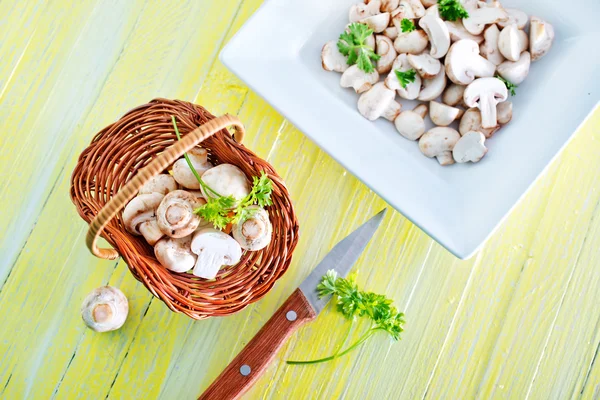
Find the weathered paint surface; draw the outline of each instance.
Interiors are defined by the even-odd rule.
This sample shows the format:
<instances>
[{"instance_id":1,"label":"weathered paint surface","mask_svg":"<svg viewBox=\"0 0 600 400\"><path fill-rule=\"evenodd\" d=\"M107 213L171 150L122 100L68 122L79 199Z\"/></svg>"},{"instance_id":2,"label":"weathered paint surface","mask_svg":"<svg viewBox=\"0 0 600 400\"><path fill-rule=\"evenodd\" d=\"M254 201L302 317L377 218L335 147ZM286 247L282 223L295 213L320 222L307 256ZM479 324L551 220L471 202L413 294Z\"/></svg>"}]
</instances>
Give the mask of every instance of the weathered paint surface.
<instances>
[{"instance_id":1,"label":"weathered paint surface","mask_svg":"<svg viewBox=\"0 0 600 400\"><path fill-rule=\"evenodd\" d=\"M213 380L331 246L386 204L319 149L226 70L216 58L221 47L258 7L261 0L203 0L168 2L144 0L28 1L0 0L0 311L0 399L142 398L193 399ZM600 113L599 109L477 256L465 263L456 259L398 213L391 213L358 264L361 285L390 295L407 314L406 332L399 344L378 336L355 353L329 364L309 367L286 367L284 359L314 357L331 352L346 322L330 309L292 339L246 399L405 399L426 398L537 399L600 399ZM77 156L95 132L132 107L159 95L195 101L216 113L237 113L248 127L247 145L272 162L290 185L302 226L302 237L291 269L264 300L229 318L197 322L172 313L132 278L123 262L97 261L84 247L85 227L68 199L69 176ZM131 300L130 318L120 331L99 335L84 328L79 316L80 302L91 289L104 284L118 285Z\"/></svg>"}]
</instances>

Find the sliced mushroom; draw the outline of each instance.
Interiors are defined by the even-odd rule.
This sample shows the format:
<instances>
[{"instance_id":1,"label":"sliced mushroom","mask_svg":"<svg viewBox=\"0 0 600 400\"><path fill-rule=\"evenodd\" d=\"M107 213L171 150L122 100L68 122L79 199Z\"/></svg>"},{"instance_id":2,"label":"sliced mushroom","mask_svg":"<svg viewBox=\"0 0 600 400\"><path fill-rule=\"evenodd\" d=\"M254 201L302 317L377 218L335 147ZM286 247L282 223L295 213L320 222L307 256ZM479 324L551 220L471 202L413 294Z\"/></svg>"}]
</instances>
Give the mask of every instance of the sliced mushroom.
<instances>
[{"instance_id":1,"label":"sliced mushroom","mask_svg":"<svg viewBox=\"0 0 600 400\"><path fill-rule=\"evenodd\" d=\"M145 183L140 189L138 194L142 194L159 193L165 195L172 191L177 190L178 186L176 181L171 175L165 174L160 174L155 176Z\"/></svg>"},{"instance_id":2,"label":"sliced mushroom","mask_svg":"<svg viewBox=\"0 0 600 400\"><path fill-rule=\"evenodd\" d=\"M190 235L199 225L202 219L193 211L207 202L198 199L187 191L177 190L168 194L164 197L156 211L158 226L164 235L175 238L181 238Z\"/></svg>"},{"instance_id":3,"label":"sliced mushroom","mask_svg":"<svg viewBox=\"0 0 600 400\"><path fill-rule=\"evenodd\" d=\"M472 107L477 107L481 111L482 123L482 128L492 128L497 126L497 112L496 105L506 100L508 96L508 92L504 83L500 80L496 78L479 78L467 86L464 93L464 101L467 106Z\"/></svg>"},{"instance_id":4,"label":"sliced mushroom","mask_svg":"<svg viewBox=\"0 0 600 400\"><path fill-rule=\"evenodd\" d=\"M486 25L506 21L508 20L508 14L502 8L490 7L483 7L485 8L480 8L469 11L469 17L462 20L464 26L467 31L474 35L478 35L482 33Z\"/></svg>"},{"instance_id":5,"label":"sliced mushroom","mask_svg":"<svg viewBox=\"0 0 600 400\"><path fill-rule=\"evenodd\" d=\"M321 54L322 62L322 66L324 70L331 71L342 72L346 71L350 67L347 63L347 57L342 54L339 50L337 46L337 41L333 40L328 42L323 46Z\"/></svg>"},{"instance_id":6,"label":"sliced mushroom","mask_svg":"<svg viewBox=\"0 0 600 400\"><path fill-rule=\"evenodd\" d=\"M429 41L431 44L431 48L430 52L431 56L438 59L441 58L447 54L450 44L450 35L447 26L441 18L431 15L427 15L420 19L419 26L427 33Z\"/></svg>"},{"instance_id":7,"label":"sliced mushroom","mask_svg":"<svg viewBox=\"0 0 600 400\"><path fill-rule=\"evenodd\" d=\"M553 26L547 22L537 17L533 16L531 17L530 34L530 41L531 61L536 61L545 55L551 48L555 35Z\"/></svg>"},{"instance_id":8,"label":"sliced mushroom","mask_svg":"<svg viewBox=\"0 0 600 400\"><path fill-rule=\"evenodd\" d=\"M520 10L512 8L504 8L509 18L505 21L499 21L498 24L501 28L505 28L507 26L512 24L516 24L518 28L522 30L526 27L528 21L528 17L526 13Z\"/></svg>"},{"instance_id":9,"label":"sliced mushroom","mask_svg":"<svg viewBox=\"0 0 600 400\"><path fill-rule=\"evenodd\" d=\"M246 176L242 170L234 165L225 163L216 166L207 171L202 175L202 179L209 188L215 192L210 192L204 187L200 188L205 198L223 196L231 196L236 199L240 200L247 196L251 190L251 186Z\"/></svg>"},{"instance_id":10,"label":"sliced mushroom","mask_svg":"<svg viewBox=\"0 0 600 400\"><path fill-rule=\"evenodd\" d=\"M376 44L377 54L381 57L376 63L376 69L379 74L385 74L390 72L393 63L397 56L392 40L387 37L383 35L376 35Z\"/></svg>"},{"instance_id":11,"label":"sliced mushroom","mask_svg":"<svg viewBox=\"0 0 600 400\"><path fill-rule=\"evenodd\" d=\"M139 195L131 200L124 209L122 217L124 226L127 231L135 235L142 235L150 245L154 245L163 235L157 223L156 211L164 197L161 193L152 193Z\"/></svg>"},{"instance_id":12,"label":"sliced mushroom","mask_svg":"<svg viewBox=\"0 0 600 400\"><path fill-rule=\"evenodd\" d=\"M399 28L402 19L408 19L412 20L417 18L410 4L406 0L402 0L399 4L398 8L390 13L392 19L392 23Z\"/></svg>"},{"instance_id":13,"label":"sliced mushroom","mask_svg":"<svg viewBox=\"0 0 600 400\"><path fill-rule=\"evenodd\" d=\"M506 61L499 65L497 71L500 76L515 85L519 85L524 81L528 74L530 69L531 57L529 52L523 52L517 62L510 61Z\"/></svg>"},{"instance_id":14,"label":"sliced mushroom","mask_svg":"<svg viewBox=\"0 0 600 400\"><path fill-rule=\"evenodd\" d=\"M414 108L416 109L401 112L394 122L397 130L404 138L415 141L419 139L425 131L425 124L424 119L427 114L427 107L425 104L421 104Z\"/></svg>"},{"instance_id":15,"label":"sliced mushroom","mask_svg":"<svg viewBox=\"0 0 600 400\"><path fill-rule=\"evenodd\" d=\"M358 111L367 119L372 121L382 117L392 121L397 117L402 106L394 100L395 96L394 90L388 88L382 81L373 86L370 90L364 93L359 97L358 104Z\"/></svg>"},{"instance_id":16,"label":"sliced mushroom","mask_svg":"<svg viewBox=\"0 0 600 400\"><path fill-rule=\"evenodd\" d=\"M191 248L192 252L198 255L196 263L193 270L193 275L206 279L214 279L222 266L228 266L237 264L241 260L242 250L240 244L230 236L218 230L211 228L205 228L195 232L192 239Z\"/></svg>"},{"instance_id":17,"label":"sliced mushroom","mask_svg":"<svg viewBox=\"0 0 600 400\"><path fill-rule=\"evenodd\" d=\"M407 0L414 14L415 18L421 18L425 15L425 11L426 11L424 6L421 2L420 0ZM401 3L405 0L403 0L399 3Z\"/></svg>"},{"instance_id":18,"label":"sliced mushroom","mask_svg":"<svg viewBox=\"0 0 600 400\"><path fill-rule=\"evenodd\" d=\"M381 6L380 8L382 12L391 12L395 10L399 7L400 0L382 0L381 2ZM372 3L373 0L371 0Z\"/></svg>"},{"instance_id":19,"label":"sliced mushroom","mask_svg":"<svg viewBox=\"0 0 600 400\"><path fill-rule=\"evenodd\" d=\"M182 238L164 238L157 242L154 248L155 256L162 266L172 271L180 273L191 270L195 265L197 257L191 250L191 236L187 236Z\"/></svg>"},{"instance_id":20,"label":"sliced mushroom","mask_svg":"<svg viewBox=\"0 0 600 400\"><path fill-rule=\"evenodd\" d=\"M173 177L179 184L188 189L199 189L200 185L195 175L190 168L185 158L181 158L174 163L173 168ZM208 153L206 149L197 146L186 152L196 172L201 176L204 172L213 167L213 166L208 160Z\"/></svg>"},{"instance_id":21,"label":"sliced mushroom","mask_svg":"<svg viewBox=\"0 0 600 400\"><path fill-rule=\"evenodd\" d=\"M464 105L463 98L464 91L467 87L463 85L458 85L453 83L445 90L442 96L442 102L450 106Z\"/></svg>"},{"instance_id":22,"label":"sliced mushroom","mask_svg":"<svg viewBox=\"0 0 600 400\"><path fill-rule=\"evenodd\" d=\"M508 101L504 101L506 102L502 102L497 105L497 120L500 125L504 125L510 122L512 118L512 102Z\"/></svg>"},{"instance_id":23,"label":"sliced mushroom","mask_svg":"<svg viewBox=\"0 0 600 400\"><path fill-rule=\"evenodd\" d=\"M439 73L441 68L441 64L439 60L426 53L421 53L423 54L417 55L410 54L406 57L409 63L419 74L422 78L426 79L430 79L434 77Z\"/></svg>"},{"instance_id":24,"label":"sliced mushroom","mask_svg":"<svg viewBox=\"0 0 600 400\"><path fill-rule=\"evenodd\" d=\"M500 31L496 25L494 23L485 29L484 34L485 42L480 45L480 54L495 65L498 65L504 61L504 57L498 48Z\"/></svg>"},{"instance_id":25,"label":"sliced mushroom","mask_svg":"<svg viewBox=\"0 0 600 400\"><path fill-rule=\"evenodd\" d=\"M381 0L372 0L367 4L361 3L355 4L350 8L349 15L349 21L353 23L353 22L357 22L369 17L379 14L380 12Z\"/></svg>"},{"instance_id":26,"label":"sliced mushroom","mask_svg":"<svg viewBox=\"0 0 600 400\"><path fill-rule=\"evenodd\" d=\"M244 250L256 251L264 248L270 243L272 234L272 226L267 211L257 206L251 206L247 209L252 211L251 212L250 216L236 224L233 225L232 232L234 238Z\"/></svg>"},{"instance_id":27,"label":"sliced mushroom","mask_svg":"<svg viewBox=\"0 0 600 400\"><path fill-rule=\"evenodd\" d=\"M430 79L424 79L422 84L423 86L421 90L417 99L421 101L428 101L433 100L439 97L445 89L447 81L446 76L445 69L442 65L439 72L434 78Z\"/></svg>"},{"instance_id":28,"label":"sliced mushroom","mask_svg":"<svg viewBox=\"0 0 600 400\"><path fill-rule=\"evenodd\" d=\"M434 4L428 7L425 12L425 16L430 15L432 15L439 18L441 17L439 12L439 8L436 0L434 3Z\"/></svg>"},{"instance_id":29,"label":"sliced mushroom","mask_svg":"<svg viewBox=\"0 0 600 400\"><path fill-rule=\"evenodd\" d=\"M500 33L498 39L498 48L501 54L507 59L511 61L518 61L522 51L527 50L527 38L526 34L519 34L520 31L518 30L516 25L512 24L504 28Z\"/></svg>"},{"instance_id":30,"label":"sliced mushroom","mask_svg":"<svg viewBox=\"0 0 600 400\"><path fill-rule=\"evenodd\" d=\"M429 116L433 123L437 126L447 126L457 119L461 114L461 110L457 108L449 106L445 104L434 101L431 101L429 108Z\"/></svg>"},{"instance_id":31,"label":"sliced mushroom","mask_svg":"<svg viewBox=\"0 0 600 400\"><path fill-rule=\"evenodd\" d=\"M398 37L398 33L399 31L397 27L394 26L386 28L383 32L383 36L384 35L389 38L393 41Z\"/></svg>"},{"instance_id":32,"label":"sliced mushroom","mask_svg":"<svg viewBox=\"0 0 600 400\"><path fill-rule=\"evenodd\" d=\"M410 101L416 99L419 95L421 87L421 79L417 73L413 82L409 83L404 88L401 84L396 74L396 71L405 72L411 69L409 62L408 64L407 54L400 54L396 59L392 67L392 70L386 79L385 84L389 89L396 90L399 96Z\"/></svg>"},{"instance_id":33,"label":"sliced mushroom","mask_svg":"<svg viewBox=\"0 0 600 400\"><path fill-rule=\"evenodd\" d=\"M485 136L480 132L474 131L470 131L460 138L454 147L452 152L454 160L458 163L464 163L471 162L475 163L480 161L484 157L488 150L485 146Z\"/></svg>"},{"instance_id":34,"label":"sliced mushroom","mask_svg":"<svg viewBox=\"0 0 600 400\"><path fill-rule=\"evenodd\" d=\"M480 1L478 0L460 0L460 2L465 10L470 13L472 11L478 8L478 6L480 3Z\"/></svg>"},{"instance_id":35,"label":"sliced mushroom","mask_svg":"<svg viewBox=\"0 0 600 400\"><path fill-rule=\"evenodd\" d=\"M470 131L478 131L483 133L486 138L490 138L499 128L498 126L491 128L482 128L481 115L480 111L476 108L471 108L466 110L462 117L460 121L459 127L459 131L461 135L465 135ZM500 105L505 103L499 103Z\"/></svg>"},{"instance_id":36,"label":"sliced mushroom","mask_svg":"<svg viewBox=\"0 0 600 400\"><path fill-rule=\"evenodd\" d=\"M433 7L437 6L438 2L437 0L421 0L421 2L425 8L429 9L432 7Z\"/></svg>"},{"instance_id":37,"label":"sliced mushroom","mask_svg":"<svg viewBox=\"0 0 600 400\"><path fill-rule=\"evenodd\" d=\"M446 57L445 65L447 74L452 82L462 85L469 85L477 77L492 77L497 67L491 62L479 55L479 47L476 42L468 39L464 39L456 42L451 46Z\"/></svg>"},{"instance_id":38,"label":"sliced mushroom","mask_svg":"<svg viewBox=\"0 0 600 400\"><path fill-rule=\"evenodd\" d=\"M453 164L454 160L451 152L461 136L456 130L446 127L436 127L431 129L422 136L419 141L419 148L424 155L430 158L436 157L440 165L444 166Z\"/></svg>"},{"instance_id":39,"label":"sliced mushroom","mask_svg":"<svg viewBox=\"0 0 600 400\"><path fill-rule=\"evenodd\" d=\"M89 328L97 332L102 332L113 331L120 328L126 321L128 314L128 301L125 295L119 289L109 286L105 286L93 290L84 300L81 309L82 319Z\"/></svg>"},{"instance_id":40,"label":"sliced mushroom","mask_svg":"<svg viewBox=\"0 0 600 400\"><path fill-rule=\"evenodd\" d=\"M385 12L362 19L359 22L365 24L376 33L382 32L389 26L390 20L390 13Z\"/></svg>"},{"instance_id":41,"label":"sliced mushroom","mask_svg":"<svg viewBox=\"0 0 600 400\"><path fill-rule=\"evenodd\" d=\"M359 69L357 65L351 65L342 75L340 81L340 85L345 88L349 88L352 87L356 93L361 93L365 92L371 88L373 84L377 83L379 79L379 75L376 69L371 73L367 73Z\"/></svg>"},{"instance_id":42,"label":"sliced mushroom","mask_svg":"<svg viewBox=\"0 0 600 400\"><path fill-rule=\"evenodd\" d=\"M394 42L394 46L398 54L406 53L411 54L419 54L423 52L426 48L429 42L427 34L422 30L416 30L409 32L402 32L399 30L398 36Z\"/></svg>"},{"instance_id":43,"label":"sliced mushroom","mask_svg":"<svg viewBox=\"0 0 600 400\"><path fill-rule=\"evenodd\" d=\"M474 41L479 44L484 41L484 37L480 35L473 35L466 30L463 25L460 21L444 21L447 27L451 38L451 42L454 42L465 39L469 39Z\"/></svg>"}]
</instances>

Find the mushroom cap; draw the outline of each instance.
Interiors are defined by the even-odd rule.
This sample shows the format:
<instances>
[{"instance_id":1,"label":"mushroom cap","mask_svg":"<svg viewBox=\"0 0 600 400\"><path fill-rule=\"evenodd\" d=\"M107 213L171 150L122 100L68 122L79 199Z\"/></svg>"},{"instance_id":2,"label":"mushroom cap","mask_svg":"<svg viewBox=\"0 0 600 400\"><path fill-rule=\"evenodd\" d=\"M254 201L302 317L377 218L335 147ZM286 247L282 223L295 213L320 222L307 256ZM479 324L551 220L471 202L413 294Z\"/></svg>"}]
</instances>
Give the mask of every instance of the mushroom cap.
<instances>
[{"instance_id":1,"label":"mushroom cap","mask_svg":"<svg viewBox=\"0 0 600 400\"><path fill-rule=\"evenodd\" d=\"M555 35L553 26L549 23L537 17L533 16L532 15L530 25L530 36L529 41L532 61L536 61L545 55L551 48Z\"/></svg>"},{"instance_id":2,"label":"mushroom cap","mask_svg":"<svg viewBox=\"0 0 600 400\"><path fill-rule=\"evenodd\" d=\"M165 196L160 193L153 192L153 193L139 195L131 200L124 209L122 217L124 226L127 231L135 235L141 235L140 226L142 224L149 221L155 220L156 216L156 211Z\"/></svg>"},{"instance_id":3,"label":"mushroom cap","mask_svg":"<svg viewBox=\"0 0 600 400\"><path fill-rule=\"evenodd\" d=\"M480 54L495 65L498 65L504 61L504 57L500 51L498 46L500 31L496 25L492 24L485 29L484 34L485 42L480 45Z\"/></svg>"},{"instance_id":4,"label":"mushroom cap","mask_svg":"<svg viewBox=\"0 0 600 400\"><path fill-rule=\"evenodd\" d=\"M188 189L199 189L200 185L196 177L190 168L185 158L181 158L174 163L173 168L173 177L179 184ZM196 172L201 176L204 172L213 167L213 166L208 160L208 153L206 149L197 146L186 152Z\"/></svg>"},{"instance_id":5,"label":"mushroom cap","mask_svg":"<svg viewBox=\"0 0 600 400\"><path fill-rule=\"evenodd\" d=\"M448 78L457 84L464 85L469 85L477 77L492 77L497 67L492 63L479 55L479 47L475 41L467 39L463 39L456 42L451 46L446 57L445 65Z\"/></svg>"},{"instance_id":6,"label":"mushroom cap","mask_svg":"<svg viewBox=\"0 0 600 400\"><path fill-rule=\"evenodd\" d=\"M249 206L248 210L256 210L247 218L233 225L232 232L234 239L240 244L241 248L246 250L255 251L265 248L270 243L273 229L267 211L257 206Z\"/></svg>"},{"instance_id":7,"label":"mushroom cap","mask_svg":"<svg viewBox=\"0 0 600 400\"><path fill-rule=\"evenodd\" d=\"M385 81L385 85L389 88L398 92L399 96L410 101L416 99L419 95L421 87L421 78L417 73L415 76L415 80L407 84L405 88L401 85L396 74L396 70L403 72L405 72L412 69L408 61L407 54L400 54L396 59L392 67L392 70Z\"/></svg>"},{"instance_id":8,"label":"mushroom cap","mask_svg":"<svg viewBox=\"0 0 600 400\"><path fill-rule=\"evenodd\" d=\"M430 101L429 112L430 118L435 125L440 126L449 126L452 122L458 118L461 111L460 109L449 106L445 104L434 101Z\"/></svg>"},{"instance_id":9,"label":"mushroom cap","mask_svg":"<svg viewBox=\"0 0 600 400\"><path fill-rule=\"evenodd\" d=\"M515 62L511 61L506 61L500 64L497 69L498 74L503 78L515 85L519 85L524 81L527 76L529 72L531 61L531 57L529 52L525 51L520 56L519 60Z\"/></svg>"},{"instance_id":10,"label":"mushroom cap","mask_svg":"<svg viewBox=\"0 0 600 400\"><path fill-rule=\"evenodd\" d=\"M400 4L407 2L411 9L412 9L414 16L414 18L421 18L425 15L426 9L425 11L425 7L420 0L400 0Z\"/></svg>"},{"instance_id":11,"label":"mushroom cap","mask_svg":"<svg viewBox=\"0 0 600 400\"><path fill-rule=\"evenodd\" d=\"M450 35L446 25L442 19L433 15L427 15L419 20L419 26L427 33L431 47L430 53L432 57L439 59L447 54L450 44Z\"/></svg>"},{"instance_id":12,"label":"mushroom cap","mask_svg":"<svg viewBox=\"0 0 600 400\"><path fill-rule=\"evenodd\" d=\"M452 152L454 160L458 163L474 162L473 163L480 161L484 157L488 150L484 145L486 138L481 132L475 131L470 131L460 138L454 147Z\"/></svg>"},{"instance_id":13,"label":"mushroom cap","mask_svg":"<svg viewBox=\"0 0 600 400\"><path fill-rule=\"evenodd\" d=\"M397 56L392 40L386 36L382 35L376 35L376 46L377 54L381 57L376 63L376 69L379 74L384 74L388 73L391 69L393 63Z\"/></svg>"},{"instance_id":14,"label":"mushroom cap","mask_svg":"<svg viewBox=\"0 0 600 400\"><path fill-rule=\"evenodd\" d=\"M171 175L165 174L160 174L153 177L142 186L138 194L142 194L159 193L165 195L172 191L177 190L178 186L176 181Z\"/></svg>"},{"instance_id":15,"label":"mushroom cap","mask_svg":"<svg viewBox=\"0 0 600 400\"><path fill-rule=\"evenodd\" d=\"M375 14L377 15L370 16L359 21L364 24L365 24L376 33L380 33L384 31L389 25L390 21L390 13L386 12L385 13Z\"/></svg>"},{"instance_id":16,"label":"mushroom cap","mask_svg":"<svg viewBox=\"0 0 600 400\"><path fill-rule=\"evenodd\" d=\"M395 96L395 92L387 87L382 81L373 86L370 90L364 93L360 96L357 104L359 112L366 118L371 121L373 121L381 117L386 115L389 110L397 110L396 117L400 110L400 105L394 100Z\"/></svg>"},{"instance_id":17,"label":"mushroom cap","mask_svg":"<svg viewBox=\"0 0 600 400\"><path fill-rule=\"evenodd\" d=\"M381 0L381 4L380 9L383 12L391 12L395 10L399 7L400 0ZM372 3L375 0L371 0L368 4Z\"/></svg>"},{"instance_id":18,"label":"mushroom cap","mask_svg":"<svg viewBox=\"0 0 600 400\"><path fill-rule=\"evenodd\" d=\"M460 21L444 21L447 27L450 35L451 42L455 42L464 39L469 39L474 41L478 44L484 41L484 37L480 35L473 35L466 30L463 25Z\"/></svg>"},{"instance_id":19,"label":"mushroom cap","mask_svg":"<svg viewBox=\"0 0 600 400\"><path fill-rule=\"evenodd\" d=\"M486 25L509 20L508 19L508 15L504 9L495 7L484 7L469 11L469 17L462 20L464 26L467 31L474 35L478 35L482 33Z\"/></svg>"},{"instance_id":20,"label":"mushroom cap","mask_svg":"<svg viewBox=\"0 0 600 400\"><path fill-rule=\"evenodd\" d=\"M469 107L477 107L481 111L482 125L485 128L494 128L497 124L497 116L496 105L506 100L508 96L508 92L506 86L502 81L496 78L479 78L472 83L465 89L464 96L464 102Z\"/></svg>"},{"instance_id":21,"label":"mushroom cap","mask_svg":"<svg viewBox=\"0 0 600 400\"><path fill-rule=\"evenodd\" d=\"M333 40L328 42L323 46L321 54L322 62L322 68L328 71L344 72L349 66L347 63L347 57L342 54L339 50L337 46L337 41Z\"/></svg>"},{"instance_id":22,"label":"mushroom cap","mask_svg":"<svg viewBox=\"0 0 600 400\"><path fill-rule=\"evenodd\" d=\"M86 325L94 331L101 332L113 331L121 327L127 319L128 311L128 301L125 295L119 289L109 286L105 286L94 289L84 300L81 307L81 312L82 318Z\"/></svg>"},{"instance_id":23,"label":"mushroom cap","mask_svg":"<svg viewBox=\"0 0 600 400\"><path fill-rule=\"evenodd\" d=\"M192 252L198 255L198 256L193 272L194 275L205 279L214 279L222 266L227 265L234 265L240 261L242 253L241 245L230 236L216 229L210 228L204 228L195 232L192 239L191 248Z\"/></svg>"},{"instance_id":24,"label":"mushroom cap","mask_svg":"<svg viewBox=\"0 0 600 400\"><path fill-rule=\"evenodd\" d=\"M349 67L342 75L340 81L340 85L345 88L349 88L352 87L356 93L363 93L370 89L373 85L379 81L379 75L376 69L371 73L367 73L359 69L356 64Z\"/></svg>"},{"instance_id":25,"label":"mushroom cap","mask_svg":"<svg viewBox=\"0 0 600 400\"><path fill-rule=\"evenodd\" d=\"M450 106L454 106L458 105L463 102L463 96L466 86L462 85L458 85L453 83L447 87L442 96L442 102Z\"/></svg>"},{"instance_id":26,"label":"mushroom cap","mask_svg":"<svg viewBox=\"0 0 600 400\"><path fill-rule=\"evenodd\" d=\"M398 54L406 53L411 54L419 54L423 52L426 48L429 42L427 34L422 30L416 30L409 32L402 32L398 27L398 36L394 42L394 47Z\"/></svg>"},{"instance_id":27,"label":"mushroom cap","mask_svg":"<svg viewBox=\"0 0 600 400\"><path fill-rule=\"evenodd\" d=\"M426 53L423 53L419 55L408 54L407 59L409 63L419 74L422 78L427 79L431 79L437 75L440 71L442 65L439 60Z\"/></svg>"},{"instance_id":28,"label":"mushroom cap","mask_svg":"<svg viewBox=\"0 0 600 400\"><path fill-rule=\"evenodd\" d=\"M504 8L509 18L505 21L499 21L498 24L501 28L505 28L507 26L512 24L516 24L519 29L524 29L526 26L528 21L528 17L526 13L520 10L513 8Z\"/></svg>"},{"instance_id":29,"label":"mushroom cap","mask_svg":"<svg viewBox=\"0 0 600 400\"><path fill-rule=\"evenodd\" d=\"M437 98L441 95L444 90L446 86L447 81L446 77L445 68L441 66L440 70L436 76L431 79L424 79L422 88L417 99L421 101L429 101Z\"/></svg>"},{"instance_id":30,"label":"mushroom cap","mask_svg":"<svg viewBox=\"0 0 600 400\"><path fill-rule=\"evenodd\" d=\"M452 155L451 153L455 145L460 138L460 134L454 129L446 127L435 127L426 132L419 140L419 148L424 155L431 158L436 157L441 165L449 165L453 163Z\"/></svg>"},{"instance_id":31,"label":"mushroom cap","mask_svg":"<svg viewBox=\"0 0 600 400\"><path fill-rule=\"evenodd\" d=\"M193 211L206 202L197 198L192 194L186 191L180 190L176 190L166 195L161 202L156 212L158 225L161 231L166 235L173 238L181 238L190 235L197 228L201 221L200 217Z\"/></svg>"},{"instance_id":32,"label":"mushroom cap","mask_svg":"<svg viewBox=\"0 0 600 400\"><path fill-rule=\"evenodd\" d=\"M240 200L247 196L251 190L251 185L243 171L235 165L224 163L211 168L202 175L202 179L206 185L217 193L222 196L233 196L235 199ZM203 194L205 198L213 198L218 196L213 193L209 193L203 188L201 188Z\"/></svg>"},{"instance_id":33,"label":"mushroom cap","mask_svg":"<svg viewBox=\"0 0 600 400\"><path fill-rule=\"evenodd\" d=\"M512 111L513 107L512 102L508 101L500 102L497 106L497 120L500 125L504 125L510 122L512 118Z\"/></svg>"},{"instance_id":34,"label":"mushroom cap","mask_svg":"<svg viewBox=\"0 0 600 400\"><path fill-rule=\"evenodd\" d=\"M398 116L394 122L395 126L397 130L401 135L407 139L412 140L418 140L422 136L425 131L425 124L423 116L416 112L412 110L408 110L403 112Z\"/></svg>"},{"instance_id":35,"label":"mushroom cap","mask_svg":"<svg viewBox=\"0 0 600 400\"><path fill-rule=\"evenodd\" d=\"M349 20L351 23L360 21L368 17L376 15L380 13L381 0L372 0L366 4L364 3L359 3L352 5L349 11Z\"/></svg>"},{"instance_id":36,"label":"mushroom cap","mask_svg":"<svg viewBox=\"0 0 600 400\"><path fill-rule=\"evenodd\" d=\"M191 236L187 236L182 238L165 238L156 243L154 250L155 256L162 266L172 271L180 273L191 270L196 262L197 257L191 250Z\"/></svg>"},{"instance_id":37,"label":"mushroom cap","mask_svg":"<svg viewBox=\"0 0 600 400\"><path fill-rule=\"evenodd\" d=\"M398 37L398 33L399 31L397 27L393 26L386 28L382 33L383 35L387 37L393 41Z\"/></svg>"},{"instance_id":38,"label":"mushroom cap","mask_svg":"<svg viewBox=\"0 0 600 400\"><path fill-rule=\"evenodd\" d=\"M468 108L464 113L460 121L459 126L459 131L461 135L464 135L470 131L478 131L483 133L486 138L490 138L500 127L486 128L482 128L482 123L481 114L478 108ZM498 105L505 103L499 103Z\"/></svg>"}]
</instances>

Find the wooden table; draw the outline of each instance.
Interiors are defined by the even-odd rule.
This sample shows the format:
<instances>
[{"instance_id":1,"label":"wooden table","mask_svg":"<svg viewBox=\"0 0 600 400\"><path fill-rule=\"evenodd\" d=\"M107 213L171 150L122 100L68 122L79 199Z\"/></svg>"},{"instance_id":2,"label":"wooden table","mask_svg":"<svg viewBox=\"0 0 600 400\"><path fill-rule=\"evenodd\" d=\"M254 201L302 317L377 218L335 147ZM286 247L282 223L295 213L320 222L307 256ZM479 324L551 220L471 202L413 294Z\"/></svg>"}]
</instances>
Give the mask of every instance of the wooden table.
<instances>
[{"instance_id":1,"label":"wooden table","mask_svg":"<svg viewBox=\"0 0 600 400\"><path fill-rule=\"evenodd\" d=\"M205 0L168 2L140 0L0 1L0 399L144 398L192 399L207 387L334 243L386 204L302 135L293 126L228 72L216 58L221 48L260 4L260 0ZM398 344L378 335L359 350L333 363L307 367L288 367L283 360L321 356L332 351L346 324L331 308L294 337L246 398L250 399L493 399L600 399L600 113L599 109L476 257L466 262L456 259L398 213L390 213L358 264L362 286L391 296L406 313L406 331ZM291 269L263 300L232 317L196 322L171 312L130 275L125 264L94 259L84 246L85 226L68 198L69 178L77 156L98 130L118 118L125 111L158 96L192 100L219 114L227 112L241 116L249 132L246 145L273 163L288 183L301 221L301 238ZM118 286L129 296L131 309L128 321L120 331L100 335L85 328L78 311L89 290L107 284Z\"/></svg>"}]
</instances>

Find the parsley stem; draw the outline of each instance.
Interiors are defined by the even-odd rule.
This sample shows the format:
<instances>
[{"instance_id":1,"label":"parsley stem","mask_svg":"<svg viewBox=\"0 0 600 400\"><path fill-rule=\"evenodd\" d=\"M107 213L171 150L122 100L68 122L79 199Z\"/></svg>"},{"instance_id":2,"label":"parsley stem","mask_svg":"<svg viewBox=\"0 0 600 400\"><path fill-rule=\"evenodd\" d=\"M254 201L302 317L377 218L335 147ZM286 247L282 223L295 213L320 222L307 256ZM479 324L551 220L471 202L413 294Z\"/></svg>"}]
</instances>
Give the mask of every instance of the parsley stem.
<instances>
[{"instance_id":1,"label":"parsley stem","mask_svg":"<svg viewBox=\"0 0 600 400\"><path fill-rule=\"evenodd\" d=\"M352 321L349 325L348 330L347 330L342 342L341 342L338 344L334 353L334 355L338 355L340 351L346 343L347 340L354 326L354 324Z\"/></svg>"}]
</instances>

